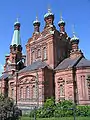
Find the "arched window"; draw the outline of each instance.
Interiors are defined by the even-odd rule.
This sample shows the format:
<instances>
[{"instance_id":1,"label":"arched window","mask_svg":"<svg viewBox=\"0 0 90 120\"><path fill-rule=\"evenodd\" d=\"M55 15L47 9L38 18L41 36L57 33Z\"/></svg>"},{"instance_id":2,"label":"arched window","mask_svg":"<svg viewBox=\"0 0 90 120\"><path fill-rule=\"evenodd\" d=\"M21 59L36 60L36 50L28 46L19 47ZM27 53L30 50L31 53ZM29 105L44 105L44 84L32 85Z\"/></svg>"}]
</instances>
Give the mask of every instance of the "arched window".
<instances>
[{"instance_id":1,"label":"arched window","mask_svg":"<svg viewBox=\"0 0 90 120\"><path fill-rule=\"evenodd\" d=\"M37 57L40 57L41 56L41 52L39 48L37 52Z\"/></svg>"},{"instance_id":2,"label":"arched window","mask_svg":"<svg viewBox=\"0 0 90 120\"><path fill-rule=\"evenodd\" d=\"M20 90L20 99L24 98L23 97L23 87L21 87Z\"/></svg>"},{"instance_id":3,"label":"arched window","mask_svg":"<svg viewBox=\"0 0 90 120\"><path fill-rule=\"evenodd\" d=\"M30 96L30 89L28 85L26 88L26 98L29 98Z\"/></svg>"},{"instance_id":4,"label":"arched window","mask_svg":"<svg viewBox=\"0 0 90 120\"><path fill-rule=\"evenodd\" d=\"M34 84L33 88L32 92L33 90L33 98L36 98L36 89Z\"/></svg>"},{"instance_id":5,"label":"arched window","mask_svg":"<svg viewBox=\"0 0 90 120\"><path fill-rule=\"evenodd\" d=\"M86 89L85 77L83 74L81 77L81 83L82 95L83 99L86 98L86 91L85 87Z\"/></svg>"},{"instance_id":6,"label":"arched window","mask_svg":"<svg viewBox=\"0 0 90 120\"><path fill-rule=\"evenodd\" d=\"M12 99L14 95L14 89L12 87L11 94Z\"/></svg>"},{"instance_id":7,"label":"arched window","mask_svg":"<svg viewBox=\"0 0 90 120\"><path fill-rule=\"evenodd\" d=\"M44 47L43 50L43 59L45 60L47 58L46 47Z\"/></svg>"},{"instance_id":8,"label":"arched window","mask_svg":"<svg viewBox=\"0 0 90 120\"><path fill-rule=\"evenodd\" d=\"M33 50L32 55L32 62L36 61L35 60L35 52Z\"/></svg>"},{"instance_id":9,"label":"arched window","mask_svg":"<svg viewBox=\"0 0 90 120\"><path fill-rule=\"evenodd\" d=\"M90 75L87 76L87 80L88 90L88 97L90 101Z\"/></svg>"},{"instance_id":10,"label":"arched window","mask_svg":"<svg viewBox=\"0 0 90 120\"><path fill-rule=\"evenodd\" d=\"M63 96L63 85L60 85L60 96Z\"/></svg>"}]
</instances>

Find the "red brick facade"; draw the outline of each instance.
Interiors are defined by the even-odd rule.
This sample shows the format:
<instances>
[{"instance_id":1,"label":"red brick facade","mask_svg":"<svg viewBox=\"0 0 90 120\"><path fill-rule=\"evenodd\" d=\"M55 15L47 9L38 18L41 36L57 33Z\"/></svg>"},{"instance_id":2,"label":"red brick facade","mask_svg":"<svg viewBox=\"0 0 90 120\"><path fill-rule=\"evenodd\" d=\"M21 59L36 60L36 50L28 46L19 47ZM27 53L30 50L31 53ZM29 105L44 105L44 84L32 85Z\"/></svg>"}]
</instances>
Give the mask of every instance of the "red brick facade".
<instances>
[{"instance_id":1,"label":"red brick facade","mask_svg":"<svg viewBox=\"0 0 90 120\"><path fill-rule=\"evenodd\" d=\"M6 62L4 67L5 69L3 74L0 79L0 92L11 97L16 101L17 98L17 104L23 109L27 108L28 109L33 106L37 105L41 106L47 98L54 97L55 95L55 99L57 103L58 102L65 99L66 100L71 100L78 103L79 104L90 104L90 81L88 80L88 76L90 76L90 61L86 60L83 55L83 53L79 50L78 46L78 42L74 35L75 40L71 39L70 38L65 31L65 23L59 23L60 31L57 30L53 23L54 19L54 15L51 14L44 18L45 22L45 26L42 32L40 32L39 27L40 27L40 23L38 20L34 21L33 26L34 24L34 31L32 37L28 39L26 46L26 68L22 68L25 66L25 62L19 65L15 64L23 58L25 58L25 55L22 55L21 45L20 48L14 46L10 46L10 55L6 56ZM9 61L11 62L10 67L9 65ZM9 66L7 70L7 65ZM18 69L18 74L17 72Z\"/></svg>"}]
</instances>

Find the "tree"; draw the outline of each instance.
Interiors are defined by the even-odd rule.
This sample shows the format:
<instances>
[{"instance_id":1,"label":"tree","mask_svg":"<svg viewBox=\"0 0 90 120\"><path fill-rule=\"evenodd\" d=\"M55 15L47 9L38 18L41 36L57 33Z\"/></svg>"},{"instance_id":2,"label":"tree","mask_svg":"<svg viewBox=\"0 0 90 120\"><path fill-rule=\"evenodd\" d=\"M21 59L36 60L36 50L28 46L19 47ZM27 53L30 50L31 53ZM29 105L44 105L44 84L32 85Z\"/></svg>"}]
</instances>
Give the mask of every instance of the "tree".
<instances>
[{"instance_id":1,"label":"tree","mask_svg":"<svg viewBox=\"0 0 90 120\"><path fill-rule=\"evenodd\" d=\"M6 97L2 95L0 95L0 120L5 120L13 116L13 109L14 103L12 99L8 97Z\"/></svg>"}]
</instances>

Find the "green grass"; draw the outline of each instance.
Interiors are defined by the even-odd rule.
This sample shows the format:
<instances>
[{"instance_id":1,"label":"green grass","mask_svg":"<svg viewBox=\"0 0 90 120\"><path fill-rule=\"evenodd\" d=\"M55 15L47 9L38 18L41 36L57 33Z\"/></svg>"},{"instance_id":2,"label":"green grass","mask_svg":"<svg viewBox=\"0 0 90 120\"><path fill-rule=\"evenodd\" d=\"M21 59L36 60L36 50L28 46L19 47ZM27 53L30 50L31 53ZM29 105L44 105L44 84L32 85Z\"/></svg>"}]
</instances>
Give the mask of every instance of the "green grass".
<instances>
[{"instance_id":1,"label":"green grass","mask_svg":"<svg viewBox=\"0 0 90 120\"><path fill-rule=\"evenodd\" d=\"M37 118L37 120L74 120L74 118L72 117L64 117L60 118ZM90 120L90 117L76 117L76 120ZM34 120L34 118L26 117L22 117L21 120Z\"/></svg>"}]
</instances>

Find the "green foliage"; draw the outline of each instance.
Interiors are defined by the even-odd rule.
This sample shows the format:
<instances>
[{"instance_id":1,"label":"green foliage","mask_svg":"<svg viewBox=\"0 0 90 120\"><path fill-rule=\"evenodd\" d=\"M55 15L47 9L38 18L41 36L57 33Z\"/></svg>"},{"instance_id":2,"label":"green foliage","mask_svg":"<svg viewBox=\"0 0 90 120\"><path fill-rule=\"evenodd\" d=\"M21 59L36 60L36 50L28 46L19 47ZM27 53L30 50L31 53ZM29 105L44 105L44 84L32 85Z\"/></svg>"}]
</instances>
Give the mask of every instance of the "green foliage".
<instances>
[{"instance_id":1,"label":"green foliage","mask_svg":"<svg viewBox=\"0 0 90 120\"><path fill-rule=\"evenodd\" d=\"M75 118L71 117L62 117L58 118L37 118L37 120L73 120ZM90 120L90 117L76 117L76 120ZM21 120L33 120L33 118L27 117L22 117Z\"/></svg>"},{"instance_id":2,"label":"green foliage","mask_svg":"<svg viewBox=\"0 0 90 120\"><path fill-rule=\"evenodd\" d=\"M73 106L73 105L72 101L70 101L64 100L64 101L57 103L55 108L54 115L55 117L59 117L72 116L73 114L73 110L72 112Z\"/></svg>"},{"instance_id":3,"label":"green foliage","mask_svg":"<svg viewBox=\"0 0 90 120\"><path fill-rule=\"evenodd\" d=\"M36 110L36 109L31 111L30 114L30 116L34 117L35 113L37 117L40 118L47 118L56 117L54 118L58 117L56 118L61 117L70 117L76 115L77 116L81 116L85 117L86 116L90 116L90 106L86 105L81 106L79 105L76 106L72 101L64 100L58 103L55 103L55 101L52 97L51 99L47 99L43 106L43 107L40 108Z\"/></svg>"},{"instance_id":4,"label":"green foliage","mask_svg":"<svg viewBox=\"0 0 90 120\"><path fill-rule=\"evenodd\" d=\"M2 119L3 120L9 120L7 119L11 120L14 120L18 119L21 114L21 110L17 108L19 107L15 106L14 107L14 103L12 99L8 97L6 97L2 95L0 95L0 120Z\"/></svg>"},{"instance_id":5,"label":"green foliage","mask_svg":"<svg viewBox=\"0 0 90 120\"><path fill-rule=\"evenodd\" d=\"M47 99L46 102L45 102L43 107L38 109L38 110L36 111L37 117L41 118L56 117L67 117L74 116L74 112L77 116L90 116L90 106L85 105L83 106L76 106L72 101L64 100L60 102L55 104L55 102L53 98L49 99Z\"/></svg>"},{"instance_id":6,"label":"green foliage","mask_svg":"<svg viewBox=\"0 0 90 120\"><path fill-rule=\"evenodd\" d=\"M3 119L7 117L7 116L11 114L13 106L13 100L7 97L5 97L2 95L0 95L0 117L3 117Z\"/></svg>"},{"instance_id":7,"label":"green foliage","mask_svg":"<svg viewBox=\"0 0 90 120\"><path fill-rule=\"evenodd\" d=\"M45 102L43 107L37 110L37 117L38 117L41 118L39 117L44 118L49 117L53 117L55 115L53 115L55 107L55 102L53 98L49 99L47 99L46 102Z\"/></svg>"},{"instance_id":8,"label":"green foliage","mask_svg":"<svg viewBox=\"0 0 90 120\"><path fill-rule=\"evenodd\" d=\"M80 106L81 105L77 106L76 115L79 116L90 116L90 106L86 105Z\"/></svg>"}]
</instances>

